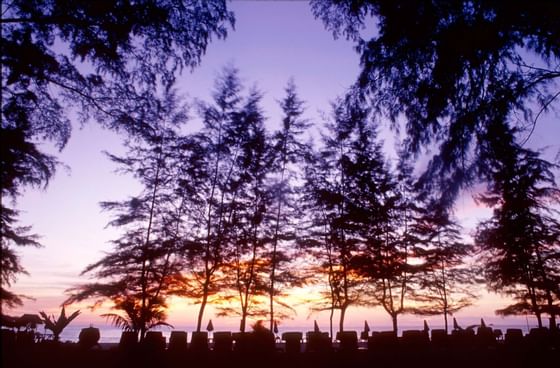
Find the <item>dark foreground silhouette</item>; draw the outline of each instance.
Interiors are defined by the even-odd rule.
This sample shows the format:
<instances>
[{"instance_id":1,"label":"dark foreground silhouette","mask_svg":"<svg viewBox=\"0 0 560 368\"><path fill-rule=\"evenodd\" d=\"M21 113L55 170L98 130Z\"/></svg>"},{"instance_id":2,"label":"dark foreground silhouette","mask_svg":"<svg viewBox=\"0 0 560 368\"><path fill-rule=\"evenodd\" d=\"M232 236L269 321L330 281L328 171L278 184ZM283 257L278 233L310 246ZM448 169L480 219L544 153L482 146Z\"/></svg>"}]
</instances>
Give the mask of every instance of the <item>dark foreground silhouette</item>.
<instances>
[{"instance_id":1,"label":"dark foreground silhouette","mask_svg":"<svg viewBox=\"0 0 560 368\"><path fill-rule=\"evenodd\" d=\"M476 330L458 330L449 335L442 330L433 330L430 337L426 331L404 331L402 338L389 331L362 335L360 341L355 331L339 333L334 345L327 334L319 332L308 332L305 336L298 332L289 332L282 334L281 344L276 342L273 333L243 333L215 332L211 345L206 332L194 333L187 345L187 332L173 331L168 344L160 332L149 332L142 343L135 342L135 336L124 333L120 343L110 348L92 345L87 340L76 343L60 343L53 341L35 342L22 334L18 336L12 331L2 330L2 367L58 367L114 368L129 367L280 367L296 368L325 367L428 367L432 368L445 367L481 368L486 367L556 367L560 359L560 334L544 329L534 329L527 336L523 336L520 330L509 330L502 336L489 328L480 328Z\"/></svg>"}]
</instances>

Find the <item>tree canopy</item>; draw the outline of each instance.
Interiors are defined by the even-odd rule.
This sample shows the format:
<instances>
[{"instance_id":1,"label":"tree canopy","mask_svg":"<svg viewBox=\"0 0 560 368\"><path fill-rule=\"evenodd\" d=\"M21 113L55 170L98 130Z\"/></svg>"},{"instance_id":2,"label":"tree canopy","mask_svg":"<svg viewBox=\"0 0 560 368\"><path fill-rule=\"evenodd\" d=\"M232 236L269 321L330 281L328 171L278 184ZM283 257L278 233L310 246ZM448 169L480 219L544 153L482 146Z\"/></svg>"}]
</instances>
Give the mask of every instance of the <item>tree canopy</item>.
<instances>
[{"instance_id":1,"label":"tree canopy","mask_svg":"<svg viewBox=\"0 0 560 368\"><path fill-rule=\"evenodd\" d=\"M4 284L24 269L17 263L17 258L4 258L14 253L12 246L19 244L8 234L14 234L17 212L6 207L4 201L6 196L17 197L25 186L44 187L55 172L58 160L40 149L38 143L50 140L59 150L64 147L71 135L73 118L84 122L92 118L105 127L134 134L150 134L149 110L157 97L157 89L169 88L179 71L198 65L212 37L223 38L234 24L233 13L228 10L224 0L178 2L174 1L62 1L58 0L24 1L15 0L2 5L1 25L2 29L2 115L0 127L1 151L2 239L2 263L11 263L12 267L6 267L7 278L2 278L2 301L7 300ZM4 221L4 214L11 216L9 221Z\"/></svg>"},{"instance_id":2,"label":"tree canopy","mask_svg":"<svg viewBox=\"0 0 560 368\"><path fill-rule=\"evenodd\" d=\"M543 325L541 315L547 313L550 317L550 328L556 328L556 318L560 313L560 224L557 207L560 200L560 191L556 185L552 171L555 167L539 157L537 153L506 143L501 147L508 158L493 173L494 179L487 192L477 197L481 202L494 209L493 216L488 220L481 222L477 227L476 242L481 251L487 285L493 290L513 297L516 303L496 312L503 315L534 314L538 321L539 327Z\"/></svg>"},{"instance_id":3,"label":"tree canopy","mask_svg":"<svg viewBox=\"0 0 560 368\"><path fill-rule=\"evenodd\" d=\"M313 12L335 36L344 36L354 41L360 57L361 70L353 90L361 100L370 104L380 116L389 117L394 124L404 121L407 138L405 142L407 150L411 155L420 154L424 148L439 146L431 160L424 177L427 186L439 192L443 200L451 204L461 188L478 178L491 178L488 168L498 153L495 148L500 141L511 137L495 134L497 126L516 126L520 132L532 129L543 112L557 105L559 93L557 82L560 78L560 3L546 0L530 1L453 1L332 0L312 2Z\"/></svg>"},{"instance_id":4,"label":"tree canopy","mask_svg":"<svg viewBox=\"0 0 560 368\"><path fill-rule=\"evenodd\" d=\"M113 241L114 249L98 261L86 267L82 274L88 273L94 275L96 279L92 282L74 287L68 303L91 299L96 300L95 306L106 301L112 302L111 308L121 312L105 314L117 326L133 331L143 339L147 330L155 326L165 324L166 317L167 300L169 296L183 293L185 281L181 272L182 266L180 250L182 234L181 217L177 215L182 198L175 195L176 179L177 126L186 120L184 110L171 93L166 98L167 103L153 111L153 131L151 135L144 135L144 139L127 141L128 153L122 156L109 155L112 161L118 163L122 171L134 175L143 186L140 193L125 200L100 203L103 208L116 214L110 224L122 230L122 235Z\"/></svg>"},{"instance_id":5,"label":"tree canopy","mask_svg":"<svg viewBox=\"0 0 560 368\"><path fill-rule=\"evenodd\" d=\"M108 127L138 133L149 125L141 105L154 98L154 89L159 85L169 86L183 67L196 67L212 37L225 38L229 26L234 24L233 14L227 10L225 1L196 1L192 2L150 1L129 2L97 1L42 1L32 2L15 0L4 6L2 16L2 138L8 134L17 135L21 139L6 139L4 149L16 156L28 145L34 146L37 140L50 140L59 148L63 148L70 136L72 127L67 106L76 106L82 121L92 118ZM52 173L52 162L37 154L26 154L18 177L29 176L31 172L39 183L45 183ZM19 161L12 160L3 165L3 172L12 170Z\"/></svg>"}]
</instances>

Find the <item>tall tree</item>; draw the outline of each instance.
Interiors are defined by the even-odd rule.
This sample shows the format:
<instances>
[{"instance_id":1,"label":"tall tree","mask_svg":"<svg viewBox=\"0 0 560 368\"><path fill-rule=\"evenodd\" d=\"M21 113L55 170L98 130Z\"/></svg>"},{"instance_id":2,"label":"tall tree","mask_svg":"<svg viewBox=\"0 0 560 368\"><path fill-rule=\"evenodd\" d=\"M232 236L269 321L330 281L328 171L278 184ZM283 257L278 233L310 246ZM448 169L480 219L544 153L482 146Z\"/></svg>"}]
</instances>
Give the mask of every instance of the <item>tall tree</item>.
<instances>
[{"instance_id":1,"label":"tall tree","mask_svg":"<svg viewBox=\"0 0 560 368\"><path fill-rule=\"evenodd\" d=\"M418 272L424 267L423 263L418 261L421 256L417 240L412 231L418 215L417 196L414 186L414 179L412 168L404 155L400 155L395 173L387 171L378 179L378 186L373 187L378 195L377 205L372 207L375 221L370 221L364 236L366 240L361 256L358 260L357 266L361 274L369 279L372 297L375 302L382 306L391 318L394 332L398 332L398 316L411 311L411 302L419 298L415 289L415 278Z\"/></svg>"},{"instance_id":2,"label":"tall tree","mask_svg":"<svg viewBox=\"0 0 560 368\"><path fill-rule=\"evenodd\" d=\"M99 281L82 285L70 290L73 294L67 299L70 303L92 298L97 300L96 304L109 300L113 308L126 314L113 313L104 315L112 320L115 325L134 331L143 339L147 330L156 325L165 323L166 300L168 296L181 293L184 286L178 253L181 236L177 231L180 227L173 202L177 201L174 189L176 175L174 159L177 148L174 127L185 121L186 117L184 110L172 94L167 94L163 103L154 105L153 116L152 133L144 135L143 140L127 140L128 154L123 157L109 155L112 161L120 165L123 172L134 175L141 183L143 188L140 194L124 201L103 202L102 207L117 214L110 224L123 229L122 237L114 241L114 250L98 261L86 267L82 274L92 273Z\"/></svg>"},{"instance_id":3,"label":"tall tree","mask_svg":"<svg viewBox=\"0 0 560 368\"><path fill-rule=\"evenodd\" d=\"M314 156L306 171L307 200L310 204L310 214L315 220L314 236L320 235L315 241L323 248L322 269L326 271L329 283L331 312L335 309L340 310L339 329L343 331L346 312L350 306L365 303L364 282L356 265L358 259L363 260L361 249L364 243L371 239L370 230L379 224L379 217L383 207L383 193L389 189L390 178L385 166L380 144L376 142L376 132L368 126L369 111L360 107L349 100L339 100L333 107L333 122L327 125L328 133L323 136L323 147Z\"/></svg>"},{"instance_id":4,"label":"tall tree","mask_svg":"<svg viewBox=\"0 0 560 368\"><path fill-rule=\"evenodd\" d=\"M228 266L229 284L225 286L231 288L239 304L237 312L241 318L240 331L245 332L247 318L255 315L259 316L266 315L266 309L262 308L259 298L267 294L268 289L267 278L270 266L265 254L266 246L271 240L270 225L271 195L268 183L272 166L272 159L270 149L270 140L265 131L263 114L259 105L262 97L259 91L252 90L245 100L239 121L240 127L244 132L241 136L240 149L235 170L234 186L238 188L238 192L232 216L232 235L229 246L232 250L232 256ZM236 309L224 308L223 313L233 313Z\"/></svg>"},{"instance_id":5,"label":"tall tree","mask_svg":"<svg viewBox=\"0 0 560 368\"><path fill-rule=\"evenodd\" d=\"M226 67L216 81L213 93L213 103L199 102L199 109L204 124L200 133L195 133L186 140L181 148L185 157L180 164L181 175L182 180L179 189L185 198L189 198L190 210L193 214L192 235L185 253L187 262L191 262L193 282L190 287L191 296L199 301L199 312L197 318L197 331L201 331L203 319L207 304L212 301L221 289L224 276L224 266L229 262L233 215L240 187L237 179L238 171L238 161L242 151L242 137L246 129L244 125L242 85L236 68Z\"/></svg>"},{"instance_id":6,"label":"tall tree","mask_svg":"<svg viewBox=\"0 0 560 368\"><path fill-rule=\"evenodd\" d=\"M299 284L297 275L289 269L290 260L293 256L293 246L290 252L285 245L293 244L295 237L295 221L299 215L296 193L294 191L294 183L298 178L299 170L308 147L302 143L302 136L310 125L302 116L304 112L304 103L298 96L294 82L290 81L285 89L285 96L280 102L283 114L281 127L274 135L271 149L274 157L274 172L275 178L272 184L272 199L273 203L271 224L272 228L272 248L270 252L270 284L269 289L270 323L269 327L272 332L276 320L275 311L275 303L285 307L287 305L275 299L282 295L279 285L292 285Z\"/></svg>"},{"instance_id":7,"label":"tall tree","mask_svg":"<svg viewBox=\"0 0 560 368\"><path fill-rule=\"evenodd\" d=\"M460 189L479 177L491 179L488 152L508 136L497 136L492 133L493 126L501 125L533 128L544 111L558 105L560 70L560 3L546 0L531 2L520 0L504 2L472 1L403 1L381 0L354 1L350 0L312 1L313 12L336 37L342 35L355 42L360 58L361 70L354 90L378 112L396 123L402 117L406 117L406 149L411 154L419 154L423 147L439 144L439 149L432 158L424 176L425 184L439 193L443 201L450 206Z\"/></svg>"},{"instance_id":8,"label":"tall tree","mask_svg":"<svg viewBox=\"0 0 560 368\"><path fill-rule=\"evenodd\" d=\"M464 242L461 238L461 227L444 208L436 203L432 202L427 204L411 230L419 243L421 250L417 253L420 257L416 262L425 262L415 282L421 291L416 299L417 305L412 308L412 313L422 315L443 315L445 330L448 331L448 316L472 304L476 298L473 287L479 280L477 268L467 262L467 258L474 255L472 244Z\"/></svg>"},{"instance_id":9,"label":"tall tree","mask_svg":"<svg viewBox=\"0 0 560 368\"><path fill-rule=\"evenodd\" d=\"M59 149L63 149L71 134L70 107L74 106L82 123L92 117L104 126L137 134L150 134L150 122L140 104L150 105L160 85L170 86L177 72L183 68L196 66L212 37L224 38L235 21L224 0L178 2L166 1L113 2L109 1L68 1L45 0L31 2L15 0L3 5L1 18L2 36L2 117L0 121L1 152L2 238L1 261L7 277L2 277L2 300L10 303L19 301L4 287L24 270L14 252L13 245L37 244L33 238L25 235L27 227L14 227L17 220L17 211L4 205L8 194L14 199L24 186L46 186L58 163L56 159L40 150L38 142L51 141Z\"/></svg>"},{"instance_id":10,"label":"tall tree","mask_svg":"<svg viewBox=\"0 0 560 368\"><path fill-rule=\"evenodd\" d=\"M488 286L493 290L513 297L518 302L496 312L504 315L532 313L537 318L539 326L543 326L542 315L547 313L550 317L550 328L556 328L556 319L560 311L560 225L559 214L556 208L560 199L560 191L556 186L551 164L540 158L537 153L522 148L518 145L504 143L501 148L507 160L503 160L493 174L493 182L486 193L479 196L478 200L494 209L492 218L479 224L477 228L476 243L483 253L484 273Z\"/></svg>"}]
</instances>

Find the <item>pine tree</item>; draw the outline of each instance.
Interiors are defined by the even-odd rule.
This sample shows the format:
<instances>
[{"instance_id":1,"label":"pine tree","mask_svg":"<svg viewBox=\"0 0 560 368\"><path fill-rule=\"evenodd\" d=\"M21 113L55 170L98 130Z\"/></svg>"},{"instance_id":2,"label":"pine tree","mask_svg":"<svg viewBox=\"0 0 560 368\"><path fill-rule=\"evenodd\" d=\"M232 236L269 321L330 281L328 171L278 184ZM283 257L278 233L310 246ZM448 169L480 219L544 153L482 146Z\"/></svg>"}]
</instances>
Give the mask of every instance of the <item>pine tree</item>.
<instances>
[{"instance_id":1,"label":"pine tree","mask_svg":"<svg viewBox=\"0 0 560 368\"><path fill-rule=\"evenodd\" d=\"M448 331L448 316L472 304L476 298L473 287L479 280L476 267L468 262L467 258L474 255L473 245L464 242L461 238L461 227L443 207L433 201L425 206L420 216L411 229L419 243L418 262L423 262L422 269L416 277L415 283L421 291L416 299L416 306L411 310L413 314L426 315L443 315L445 330Z\"/></svg>"},{"instance_id":2,"label":"pine tree","mask_svg":"<svg viewBox=\"0 0 560 368\"><path fill-rule=\"evenodd\" d=\"M69 290L73 293L66 302L70 303L92 298L96 300L96 305L108 300L112 303L112 308L122 313L105 314L115 325L139 334L142 341L147 330L155 326L165 324L167 303L166 301L169 296L181 293L184 286L181 263L178 255L181 236L176 230L180 228L175 210L177 198L174 194L175 179L176 177L174 159L177 148L174 126L184 121L186 117L183 109L172 94L168 94L161 104L157 103L152 112L153 126L150 134L145 134L142 140L132 139L126 142L128 153L123 157L109 154L110 159L120 165L122 171L133 175L139 180L143 188L140 194L124 201L102 202L102 208L114 212L116 217L109 224L124 230L122 236L114 241L114 249L98 261L86 267L82 274L92 274L98 281L88 284L81 285Z\"/></svg>"},{"instance_id":3,"label":"pine tree","mask_svg":"<svg viewBox=\"0 0 560 368\"><path fill-rule=\"evenodd\" d=\"M314 229L311 235L320 248L321 263L319 267L328 278L329 286L329 307L332 315L335 309L340 310L339 329L343 331L346 312L350 306L363 304L367 302L364 290L366 284L363 275L367 261L362 252L365 245L372 242L375 237L372 233L381 226L380 221L384 216L384 195L391 190L390 175L386 169L380 146L376 141L375 131L368 126L369 111L362 108L348 100L339 100L333 107L333 122L327 125L328 133L323 136L323 146L313 157L307 169L307 199L314 222Z\"/></svg>"},{"instance_id":4,"label":"pine tree","mask_svg":"<svg viewBox=\"0 0 560 368\"><path fill-rule=\"evenodd\" d=\"M189 202L189 210L192 214L191 235L185 241L184 255L192 272L189 293L200 305L197 320L197 331L201 331L203 319L207 304L224 296L219 294L224 289L225 267L230 262L232 255L231 241L234 234L233 221L241 188L238 182L238 161L242 151L241 143L246 129L244 125L242 86L237 69L227 66L216 80L213 95L213 103L199 102L198 106L203 123L203 129L198 133L194 133L183 141L182 154L185 157L180 164L182 182L178 189Z\"/></svg>"},{"instance_id":5,"label":"pine tree","mask_svg":"<svg viewBox=\"0 0 560 368\"><path fill-rule=\"evenodd\" d=\"M510 139L508 134L498 135L495 126L515 128L529 136L543 113L557 107L560 100L557 83L560 78L560 48L558 44L560 24L560 3L546 0L533 2L519 1L502 2L472 1L398 1L375 0L361 1L339 0L311 1L312 11L335 36L343 36L354 42L360 57L360 72L353 89L356 95L380 117L384 117L395 123L405 120L404 130L407 138L403 143L412 157L423 154L426 147L437 147L425 172L423 184L440 195L440 201L450 207L462 188L470 186L477 180L491 180L490 164L492 160L489 153L505 139Z\"/></svg>"},{"instance_id":6,"label":"pine tree","mask_svg":"<svg viewBox=\"0 0 560 368\"><path fill-rule=\"evenodd\" d=\"M298 175L307 147L301 142L302 136L310 125L302 116L304 112L304 102L299 99L294 82L290 81L285 89L286 96L279 102L283 112L282 126L273 136L271 149L273 156L274 178L270 188L273 202L271 223L272 229L271 237L272 248L270 252L270 279L269 294L270 316L269 327L272 332L276 318L281 319L285 314L275 312L275 303L284 308L289 307L280 301L283 294L279 286L292 286L300 284L300 276L289 267L291 259L296 256L293 246L288 249L289 244L293 245L295 240L295 222L299 215L296 193L294 191L294 181L298 181Z\"/></svg>"},{"instance_id":7,"label":"pine tree","mask_svg":"<svg viewBox=\"0 0 560 368\"><path fill-rule=\"evenodd\" d=\"M476 236L476 244L483 253L484 275L490 289L513 297L518 302L496 312L505 315L531 313L536 316L539 326L543 326L542 315L547 313L550 317L550 327L555 328L560 306L560 277L558 260L560 256L560 227L559 214L555 207L560 197L560 192L556 186L552 170L554 166L541 158L536 153L505 141L501 147L502 153L499 157L507 158L496 164L493 173L493 182L486 193L479 196L477 200L495 209L492 218L479 224ZM503 134L514 134L511 130Z\"/></svg>"},{"instance_id":8,"label":"pine tree","mask_svg":"<svg viewBox=\"0 0 560 368\"><path fill-rule=\"evenodd\" d=\"M395 174L379 165L378 173L382 174L378 178L379 185L375 187L377 194L377 206L371 206L376 221L371 221L365 237L366 240L358 266L362 275L368 278L373 301L381 306L391 317L394 332L398 331L398 316L410 311L409 302L417 298L414 288L414 275L420 271L420 266L410 261L418 257L418 249L416 240L411 231L411 227L414 223L417 211L417 206L412 169L403 155L400 155Z\"/></svg>"},{"instance_id":9,"label":"pine tree","mask_svg":"<svg viewBox=\"0 0 560 368\"><path fill-rule=\"evenodd\" d=\"M237 314L241 317L240 331L245 332L247 318L251 316L266 316L266 309L262 307L262 297L268 294L267 277L270 271L270 264L265 253L266 247L271 238L270 229L271 195L268 184L272 166L269 138L266 133L264 126L264 117L260 106L261 94L256 90L252 90L245 100L239 121L239 128L243 133L239 142L240 151L236 158L232 186L237 188L237 194L232 212L231 227L231 235L228 246L231 250L231 257L226 268L226 289L235 294L235 298L239 304L239 308L225 307L220 308L223 314Z\"/></svg>"}]
</instances>

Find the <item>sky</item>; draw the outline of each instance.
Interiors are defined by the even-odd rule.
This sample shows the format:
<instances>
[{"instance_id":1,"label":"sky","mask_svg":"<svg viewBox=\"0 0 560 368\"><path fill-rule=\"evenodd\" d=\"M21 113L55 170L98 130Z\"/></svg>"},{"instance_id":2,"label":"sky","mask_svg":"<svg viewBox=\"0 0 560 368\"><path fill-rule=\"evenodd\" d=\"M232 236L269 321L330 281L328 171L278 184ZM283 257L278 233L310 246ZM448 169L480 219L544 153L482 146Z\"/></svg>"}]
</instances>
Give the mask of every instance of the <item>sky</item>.
<instances>
[{"instance_id":1,"label":"sky","mask_svg":"<svg viewBox=\"0 0 560 368\"><path fill-rule=\"evenodd\" d=\"M103 130L94 122L81 127L77 124L68 145L57 156L64 164L45 190L28 190L18 201L18 207L21 211L21 224L33 224L33 231L41 236L42 248L19 249L22 263L30 275L20 275L12 291L34 297L10 314L33 313L43 310L50 314L56 314L68 288L89 280L80 272L111 249L110 240L118 237L118 230L106 226L112 215L101 211L98 202L124 199L141 188L132 178L116 174L115 167L104 155L104 151L115 153L123 152L122 137L113 132ZM230 5L236 16L236 27L225 40L212 40L200 65L192 71L185 71L179 79L178 91L188 99L209 99L215 77L225 65L233 65L238 68L246 87L256 85L264 94L262 107L268 117L267 126L273 130L281 118L277 101L284 96L284 89L289 79L294 79L301 97L306 101L306 117L315 122L321 122L321 116L329 111L329 102L345 92L355 79L359 70L359 57L353 49L352 44L343 39L334 40L320 21L314 19L307 4L299 1L275 2L237 1ZM507 323L494 315L494 310L504 305L506 301L496 296L482 292L483 297L475 305L459 313L469 323L483 316L497 324ZM478 189L470 189L457 201L457 215L468 231L480 220L490 215L490 211L473 203L472 196ZM548 152L559 152L557 116L544 116L528 144L551 147ZM358 325L367 319L371 325L390 325L390 320L381 309L349 309L348 326ZM170 323L183 324L194 324L197 308L182 300L172 302L170 313ZM307 307L298 307L298 315L284 324L303 326L311 323L314 318L326 324L327 313L308 317ZM82 314L75 323L90 324L102 324L99 310L92 312L81 306ZM206 318L214 318L214 325L235 326L234 320L218 320L210 309ZM401 320L406 324L422 323L420 317L406 316ZM388 145L392 145L393 139L386 132L384 137ZM511 323L526 323L525 316ZM196 125L196 112L192 111L192 124ZM434 323L439 323L440 317L433 317Z\"/></svg>"}]
</instances>

